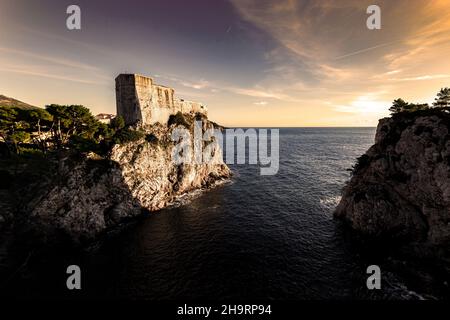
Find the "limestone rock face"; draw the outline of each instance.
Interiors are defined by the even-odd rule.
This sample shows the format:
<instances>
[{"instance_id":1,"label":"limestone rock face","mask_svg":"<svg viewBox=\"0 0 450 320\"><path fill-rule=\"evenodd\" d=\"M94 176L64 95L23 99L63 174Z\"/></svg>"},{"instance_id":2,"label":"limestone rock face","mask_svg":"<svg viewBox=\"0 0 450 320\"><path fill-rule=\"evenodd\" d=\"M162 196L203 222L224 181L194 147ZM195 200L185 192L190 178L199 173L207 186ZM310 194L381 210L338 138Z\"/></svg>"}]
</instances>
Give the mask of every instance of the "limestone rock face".
<instances>
[{"instance_id":1,"label":"limestone rock face","mask_svg":"<svg viewBox=\"0 0 450 320\"><path fill-rule=\"evenodd\" d=\"M216 182L230 177L230 170L224 163L222 157L222 150L216 149L212 161L207 164L184 164L176 165L172 160L172 149L173 145L163 146L157 143L145 143L145 140L140 142L121 145L117 145L113 148L110 159L120 164L123 179L133 197L138 200L143 207L151 211L163 208L173 201L175 196L197 189L211 186ZM160 126L160 131L153 131L159 141L163 141L170 136L170 130Z\"/></svg>"},{"instance_id":2,"label":"limestone rock face","mask_svg":"<svg viewBox=\"0 0 450 320\"><path fill-rule=\"evenodd\" d=\"M32 223L42 230L48 229L61 231L76 240L90 239L107 229L115 226L128 217L138 216L144 210L153 211L166 207L179 196L195 189L208 188L230 177L231 172L223 161L221 148L214 149L213 162L206 164L174 164L171 154L174 145L170 139L170 135L175 126L156 125L147 133L147 137L138 141L115 145L107 159L99 159L94 154L75 161L67 160L61 170L60 178L48 190L35 197L26 207L25 211L30 212ZM203 130L212 128L212 124L206 120Z\"/></svg>"},{"instance_id":3,"label":"limestone rock face","mask_svg":"<svg viewBox=\"0 0 450 320\"><path fill-rule=\"evenodd\" d=\"M447 254L450 245L450 116L443 112L431 111L427 113L400 114L390 118L381 119L378 126L374 145L360 158L355 166L352 178L344 188L342 198L335 212L335 216L343 219L357 233L374 238L397 241L442 250Z\"/></svg>"},{"instance_id":4,"label":"limestone rock face","mask_svg":"<svg viewBox=\"0 0 450 320\"><path fill-rule=\"evenodd\" d=\"M74 163L68 164L60 179L52 184L48 192L42 193L25 206L24 212L30 212L30 225L41 234L51 234L55 231L61 231L76 241L92 238L108 227L113 226L125 217L138 215L141 211L140 202L133 198L124 181L119 163L107 160L82 159Z\"/></svg>"}]
</instances>

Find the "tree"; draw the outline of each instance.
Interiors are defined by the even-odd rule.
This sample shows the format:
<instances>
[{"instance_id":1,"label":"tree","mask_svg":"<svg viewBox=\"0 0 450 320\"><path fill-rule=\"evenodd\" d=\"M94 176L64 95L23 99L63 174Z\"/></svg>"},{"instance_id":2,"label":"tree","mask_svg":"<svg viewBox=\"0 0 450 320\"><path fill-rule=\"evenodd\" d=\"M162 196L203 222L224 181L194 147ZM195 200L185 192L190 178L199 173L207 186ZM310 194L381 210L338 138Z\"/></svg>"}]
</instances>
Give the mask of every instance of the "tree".
<instances>
[{"instance_id":1,"label":"tree","mask_svg":"<svg viewBox=\"0 0 450 320\"><path fill-rule=\"evenodd\" d=\"M130 129L131 128L126 127L116 132L113 138L113 143L118 144L123 144L129 142L137 141L144 137L145 137L145 133L143 131Z\"/></svg>"},{"instance_id":2,"label":"tree","mask_svg":"<svg viewBox=\"0 0 450 320\"><path fill-rule=\"evenodd\" d=\"M7 140L7 136L14 130L14 126L17 116L17 110L15 110L15 108L0 106L0 135L3 139L5 141Z\"/></svg>"},{"instance_id":3,"label":"tree","mask_svg":"<svg viewBox=\"0 0 450 320\"><path fill-rule=\"evenodd\" d=\"M437 98L435 98L435 102L433 104L434 107L442 108L446 107L450 107L450 88L446 87L447 88L441 88L441 89L437 95Z\"/></svg>"},{"instance_id":4,"label":"tree","mask_svg":"<svg viewBox=\"0 0 450 320\"><path fill-rule=\"evenodd\" d=\"M111 128L117 131L125 127L125 122L123 117L121 116L117 116L111 120L110 125Z\"/></svg>"},{"instance_id":5,"label":"tree","mask_svg":"<svg viewBox=\"0 0 450 320\"><path fill-rule=\"evenodd\" d=\"M93 139L101 126L101 123L93 116L88 108L80 105L59 105L54 104L46 106L46 110L53 116L53 122L52 126L53 130L53 135L59 148L62 144L66 144L71 136L74 135L89 139Z\"/></svg>"},{"instance_id":6,"label":"tree","mask_svg":"<svg viewBox=\"0 0 450 320\"><path fill-rule=\"evenodd\" d=\"M427 103L423 103L421 104L409 104L406 109L405 111L413 112L423 110L429 109L429 105Z\"/></svg>"},{"instance_id":7,"label":"tree","mask_svg":"<svg viewBox=\"0 0 450 320\"><path fill-rule=\"evenodd\" d=\"M393 104L389 109L389 110L392 114L396 114L402 112L412 112L429 109L429 105L427 104L408 103L403 100L403 99L399 98L399 99L394 100Z\"/></svg>"},{"instance_id":8,"label":"tree","mask_svg":"<svg viewBox=\"0 0 450 320\"><path fill-rule=\"evenodd\" d=\"M28 131L32 133L34 137L33 138L34 142L40 147L43 152L45 152L47 147L46 143L45 138L42 137L42 129L45 128L49 129L52 122L53 118L49 112L44 109L37 108L33 109L23 109L19 110L19 118L28 123Z\"/></svg>"},{"instance_id":9,"label":"tree","mask_svg":"<svg viewBox=\"0 0 450 320\"><path fill-rule=\"evenodd\" d=\"M15 149L16 153L20 153L19 152L18 144L25 142L30 139L30 134L24 131L20 130L21 131L16 131L9 136L9 139L13 142Z\"/></svg>"},{"instance_id":10,"label":"tree","mask_svg":"<svg viewBox=\"0 0 450 320\"><path fill-rule=\"evenodd\" d=\"M408 108L409 104L402 99L401 98L397 98L399 99L394 100L392 105L389 109L392 115L393 114L401 112Z\"/></svg>"},{"instance_id":11,"label":"tree","mask_svg":"<svg viewBox=\"0 0 450 320\"><path fill-rule=\"evenodd\" d=\"M177 126L183 126L187 128L189 128L189 124L184 116L182 112L178 111L175 115L170 115L168 121L168 125L170 126L174 124Z\"/></svg>"},{"instance_id":12,"label":"tree","mask_svg":"<svg viewBox=\"0 0 450 320\"><path fill-rule=\"evenodd\" d=\"M52 115L46 110L44 109L32 109L30 110L22 110L20 113L23 120L28 122L30 124L33 131L37 131L40 136L42 125L45 124L45 125L50 124L53 119Z\"/></svg>"}]
</instances>

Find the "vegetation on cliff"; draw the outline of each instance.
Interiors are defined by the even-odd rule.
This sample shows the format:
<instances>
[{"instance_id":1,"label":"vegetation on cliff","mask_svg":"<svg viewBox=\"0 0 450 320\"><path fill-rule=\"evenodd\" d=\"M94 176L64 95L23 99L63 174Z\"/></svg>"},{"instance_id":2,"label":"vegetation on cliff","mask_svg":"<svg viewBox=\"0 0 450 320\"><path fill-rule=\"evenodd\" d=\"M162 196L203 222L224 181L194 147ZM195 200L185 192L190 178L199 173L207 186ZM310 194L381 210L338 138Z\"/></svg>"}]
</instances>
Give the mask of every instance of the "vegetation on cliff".
<instances>
[{"instance_id":1,"label":"vegetation on cliff","mask_svg":"<svg viewBox=\"0 0 450 320\"><path fill-rule=\"evenodd\" d=\"M175 114L168 123L142 127L125 126L124 119L118 116L108 124L98 122L86 107L77 105L62 106L52 104L43 109L32 107L25 108L15 105L0 105L0 149L0 175L2 182L0 186L0 231L4 227L20 226L18 230L31 230L45 238L49 235L64 234L77 241L94 238L108 228L115 226L125 219L136 216L144 210L152 211L160 209L171 203L177 196L196 189L209 187L230 176L230 171L223 162L221 149L214 149L214 164L176 164L172 162L171 133L178 126L184 126L189 130L193 130L195 120L203 120L203 131L215 126L204 116L192 114Z\"/></svg>"},{"instance_id":2,"label":"vegetation on cliff","mask_svg":"<svg viewBox=\"0 0 450 320\"><path fill-rule=\"evenodd\" d=\"M406 271L412 274L414 269L414 278L423 271L419 278L428 278L444 295L448 295L448 282L450 255L450 117L449 109L450 99L448 88L443 88L432 107L418 107L399 100L394 101L392 117L381 119L376 132L375 143L365 154L358 158L352 172L352 177L344 188L341 200L335 211L335 216L343 220L352 232L363 243L369 243L373 246L371 253L378 249L386 255L402 256L406 262L399 265L411 266ZM425 284L424 288L433 287ZM401 268L404 273L406 268Z\"/></svg>"},{"instance_id":3,"label":"vegetation on cliff","mask_svg":"<svg viewBox=\"0 0 450 320\"><path fill-rule=\"evenodd\" d=\"M408 103L400 99L395 100L390 109L393 113L391 118L381 119L376 132L375 143L366 153L358 158L352 170L352 177L344 189L343 197L336 211L336 215L343 217L351 224L354 229L368 235L385 236L415 242L426 241L436 244L450 244L450 229L445 221L450 222L450 145L450 88L442 88L432 107Z\"/></svg>"},{"instance_id":4,"label":"vegetation on cliff","mask_svg":"<svg viewBox=\"0 0 450 320\"><path fill-rule=\"evenodd\" d=\"M0 145L2 158L16 158L23 155L38 155L51 158L53 153L64 151L70 151L75 153L84 152L93 152L103 155L110 151L113 145L135 141L145 136L144 132L130 127L125 126L123 118L119 116L112 120L110 124L101 123L91 113L89 109L81 105L59 105L55 104L47 105L45 109L34 107L16 100L2 96L3 98L0 102Z\"/></svg>"},{"instance_id":5,"label":"vegetation on cliff","mask_svg":"<svg viewBox=\"0 0 450 320\"><path fill-rule=\"evenodd\" d=\"M443 110L448 110L450 107L450 88L446 87L441 89L438 93L432 106L431 107L426 103L409 103L400 98L396 99L393 103L389 110L394 115L400 113L409 112L413 112L427 110L431 108L437 108Z\"/></svg>"},{"instance_id":6,"label":"vegetation on cliff","mask_svg":"<svg viewBox=\"0 0 450 320\"><path fill-rule=\"evenodd\" d=\"M422 103L409 103L400 98L394 100L390 108L392 119L395 119L390 124L396 128L390 128L389 132L380 143L385 144L395 144L400 137L400 134L407 126L412 124L417 117L436 116L440 117L442 121L447 122L450 128L450 88L442 88L438 93L435 101L432 106ZM369 165L371 160L367 154L364 154L357 158L355 163L351 169L348 170L354 175ZM388 131L387 127L382 127L377 131L384 132Z\"/></svg>"}]
</instances>

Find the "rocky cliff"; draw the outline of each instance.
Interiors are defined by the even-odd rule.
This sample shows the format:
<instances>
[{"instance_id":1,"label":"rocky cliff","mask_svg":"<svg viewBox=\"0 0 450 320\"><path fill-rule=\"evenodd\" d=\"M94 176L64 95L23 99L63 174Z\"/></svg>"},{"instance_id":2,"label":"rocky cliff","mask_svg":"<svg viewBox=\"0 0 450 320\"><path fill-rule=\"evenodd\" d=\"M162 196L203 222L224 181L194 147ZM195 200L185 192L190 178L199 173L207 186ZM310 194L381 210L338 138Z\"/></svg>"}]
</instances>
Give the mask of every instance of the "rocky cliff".
<instances>
[{"instance_id":1,"label":"rocky cliff","mask_svg":"<svg viewBox=\"0 0 450 320\"><path fill-rule=\"evenodd\" d=\"M354 232L376 241L387 241L391 247L400 244L414 249L415 254L428 254L432 252L440 258L449 257L450 237L450 115L444 111L434 110L428 110L417 112L396 114L391 118L381 119L376 132L375 143L358 161L353 170L352 178L344 188L342 198L335 212L336 217L343 219Z\"/></svg>"},{"instance_id":2,"label":"rocky cliff","mask_svg":"<svg viewBox=\"0 0 450 320\"><path fill-rule=\"evenodd\" d=\"M155 124L145 132L146 136L137 141L114 145L107 157L101 157L95 154L68 156L60 160L57 174L50 180L37 186L34 192L19 197L19 211L26 221L26 225L41 234L63 233L76 241L93 238L102 232L116 226L127 218L139 215L143 210L154 211L167 206L179 196L195 189L208 188L230 177L230 170L223 162L221 148L215 148L212 164L185 164L177 165L172 161L171 154L174 144L170 139L172 130L176 127L176 123L170 126ZM214 124L203 118L203 131L212 128ZM192 130L193 118L185 124Z\"/></svg>"}]
</instances>

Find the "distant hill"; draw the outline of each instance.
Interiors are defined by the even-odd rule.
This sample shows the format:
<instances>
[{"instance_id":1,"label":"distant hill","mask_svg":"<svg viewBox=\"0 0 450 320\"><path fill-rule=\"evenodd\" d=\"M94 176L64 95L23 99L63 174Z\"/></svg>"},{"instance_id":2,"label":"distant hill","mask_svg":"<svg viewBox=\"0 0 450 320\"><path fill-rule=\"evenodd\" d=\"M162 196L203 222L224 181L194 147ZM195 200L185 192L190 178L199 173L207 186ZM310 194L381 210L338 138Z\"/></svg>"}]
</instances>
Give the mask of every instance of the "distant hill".
<instances>
[{"instance_id":1,"label":"distant hill","mask_svg":"<svg viewBox=\"0 0 450 320\"><path fill-rule=\"evenodd\" d=\"M24 109L35 109L39 107L34 106L12 98L4 96L5 95L0 95L0 107L14 107Z\"/></svg>"}]
</instances>

